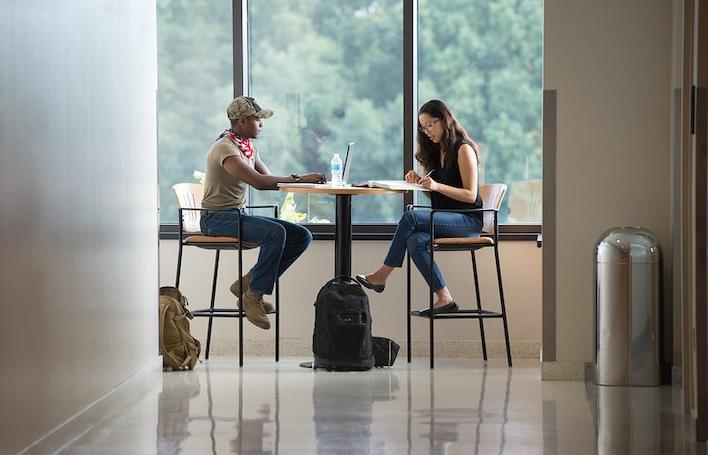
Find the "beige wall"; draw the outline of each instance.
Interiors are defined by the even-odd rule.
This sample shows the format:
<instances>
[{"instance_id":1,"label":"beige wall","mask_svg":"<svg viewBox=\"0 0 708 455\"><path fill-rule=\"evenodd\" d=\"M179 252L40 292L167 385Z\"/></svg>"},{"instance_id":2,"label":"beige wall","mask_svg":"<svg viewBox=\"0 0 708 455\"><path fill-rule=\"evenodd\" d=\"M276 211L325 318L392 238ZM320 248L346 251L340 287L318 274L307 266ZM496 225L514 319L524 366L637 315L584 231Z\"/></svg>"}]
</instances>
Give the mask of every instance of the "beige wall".
<instances>
[{"instance_id":1,"label":"beige wall","mask_svg":"<svg viewBox=\"0 0 708 455\"><path fill-rule=\"evenodd\" d=\"M19 452L157 360L157 287L158 281L155 99L156 75L155 1L67 0L28 0L20 2L0 2L0 192L0 299L1 303L0 334L0 454Z\"/></svg>"},{"instance_id":2,"label":"beige wall","mask_svg":"<svg viewBox=\"0 0 708 455\"><path fill-rule=\"evenodd\" d=\"M541 306L541 251L533 241L502 241L500 252L509 316L510 334L515 355L539 359ZM314 317L314 301L319 288L333 276L333 241L314 241L308 250L284 275L281 281L282 351L287 354L304 355L311 352L311 341ZM405 343L406 274L399 269L391 277L383 294L368 293L372 311L374 335L386 336ZM213 266L213 252L191 248L185 248L181 289L187 295L193 308L208 307ZM476 356L479 339L479 328L476 320L442 322L436 324L436 339L443 340L439 345L441 355ZM441 253L440 265L454 296L461 305L471 307L475 305L471 273L471 261L468 253ZM388 245L386 241L354 241L352 274L372 272L380 265ZM482 295L482 299L492 311L499 308L493 252L478 252ZM224 252L222 256L216 307L233 306L235 301L227 289L236 274L236 252ZM221 319L215 321L214 352L235 354L237 347L237 321ZM162 285L174 285L178 242L162 240L160 250L160 280ZM246 355L272 351L273 329L266 333L244 320ZM500 320L486 321L485 330L494 357L503 358L503 332ZM421 355L427 355L428 321L414 318L413 333L414 346ZM413 279L414 309L428 306L427 288L416 270ZM206 319L194 319L193 332L201 340L205 340ZM244 255L245 270L254 264L257 252L248 250Z\"/></svg>"},{"instance_id":3,"label":"beige wall","mask_svg":"<svg viewBox=\"0 0 708 455\"><path fill-rule=\"evenodd\" d=\"M544 89L557 91L556 232L556 341L558 362L578 365L594 359L593 251L596 241L606 229L615 226L644 226L655 233L663 249L665 283L670 284L671 235L670 229L671 163L671 45L672 3L664 0L636 0L618 1L546 0L545 5L544 70Z\"/></svg>"}]
</instances>

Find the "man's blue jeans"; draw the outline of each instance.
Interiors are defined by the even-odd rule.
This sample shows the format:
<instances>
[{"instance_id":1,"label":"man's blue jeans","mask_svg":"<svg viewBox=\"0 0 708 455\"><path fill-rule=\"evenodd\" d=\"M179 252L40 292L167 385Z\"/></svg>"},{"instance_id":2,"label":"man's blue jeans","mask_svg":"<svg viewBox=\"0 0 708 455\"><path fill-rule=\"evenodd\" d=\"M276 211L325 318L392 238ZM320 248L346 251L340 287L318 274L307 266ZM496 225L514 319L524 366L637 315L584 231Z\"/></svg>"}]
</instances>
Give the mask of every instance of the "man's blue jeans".
<instances>
[{"instance_id":1,"label":"man's blue jeans","mask_svg":"<svg viewBox=\"0 0 708 455\"><path fill-rule=\"evenodd\" d=\"M261 246L257 262L251 270L252 278L250 289L255 293L272 294L275 282L306 249L312 241L312 235L306 228L283 220L267 217L241 214L243 230L242 241L255 244ZM201 230L205 235L216 236L232 236L239 237L238 212L225 211L223 212L212 212L201 218Z\"/></svg>"},{"instance_id":2,"label":"man's blue jeans","mask_svg":"<svg viewBox=\"0 0 708 455\"><path fill-rule=\"evenodd\" d=\"M429 210L420 209L405 211L399 222L387 255L384 261L385 265L392 267L401 267L407 250L414 263L434 292L446 286L444 278L437 265L433 263L434 276L432 285L429 281L431 254L427 249L430 243L429 226L431 214ZM482 223L476 218L472 218L464 214L452 212L437 212L434 217L435 233L436 238L447 237L475 237L481 235Z\"/></svg>"}]
</instances>

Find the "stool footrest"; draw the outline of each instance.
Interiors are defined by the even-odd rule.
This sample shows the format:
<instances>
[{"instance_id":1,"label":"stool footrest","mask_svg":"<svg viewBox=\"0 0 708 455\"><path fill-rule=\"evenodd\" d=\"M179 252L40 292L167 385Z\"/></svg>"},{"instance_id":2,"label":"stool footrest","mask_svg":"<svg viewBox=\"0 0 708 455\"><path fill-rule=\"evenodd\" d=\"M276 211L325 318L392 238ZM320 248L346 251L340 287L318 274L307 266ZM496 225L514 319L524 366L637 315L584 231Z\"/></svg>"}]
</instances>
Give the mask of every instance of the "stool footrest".
<instances>
[{"instance_id":1,"label":"stool footrest","mask_svg":"<svg viewBox=\"0 0 708 455\"><path fill-rule=\"evenodd\" d=\"M213 310L209 309L204 309L192 310L191 312L194 317L241 317L242 312L236 308L214 308Z\"/></svg>"},{"instance_id":2,"label":"stool footrest","mask_svg":"<svg viewBox=\"0 0 708 455\"><path fill-rule=\"evenodd\" d=\"M479 310L476 309L472 310L460 310L455 312L445 313L435 313L433 319L468 319L491 318L501 318L504 316L500 313L486 310ZM429 316L419 314L421 310L411 310L410 315L428 319Z\"/></svg>"},{"instance_id":3,"label":"stool footrest","mask_svg":"<svg viewBox=\"0 0 708 455\"><path fill-rule=\"evenodd\" d=\"M240 317L241 310L237 308L214 308L213 310L207 309L201 309L190 311L194 317ZM278 312L274 310L266 314L275 314Z\"/></svg>"}]
</instances>

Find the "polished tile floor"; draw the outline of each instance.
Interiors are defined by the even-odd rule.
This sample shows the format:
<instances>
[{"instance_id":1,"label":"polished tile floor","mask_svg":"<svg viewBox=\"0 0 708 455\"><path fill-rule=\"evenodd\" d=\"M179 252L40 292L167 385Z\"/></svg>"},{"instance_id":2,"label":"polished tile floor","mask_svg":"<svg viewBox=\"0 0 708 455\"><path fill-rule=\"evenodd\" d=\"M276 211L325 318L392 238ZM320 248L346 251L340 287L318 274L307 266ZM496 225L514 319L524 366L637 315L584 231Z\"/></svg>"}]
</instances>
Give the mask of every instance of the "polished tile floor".
<instances>
[{"instance_id":1,"label":"polished tile floor","mask_svg":"<svg viewBox=\"0 0 708 455\"><path fill-rule=\"evenodd\" d=\"M153 373L144 392L131 396L104 418L96 419L60 453L101 454L229 454L633 454L706 454L706 445L694 443L688 418L681 413L680 392L676 387L636 388L600 387L581 382L541 382L538 361L519 361L510 369L501 361L439 359L433 372L424 358L409 365L402 361L393 368L354 373L312 371L298 366L305 359L285 358L277 365L271 359L247 358L243 369L236 368L234 359L216 358L199 365L194 372Z\"/></svg>"}]
</instances>

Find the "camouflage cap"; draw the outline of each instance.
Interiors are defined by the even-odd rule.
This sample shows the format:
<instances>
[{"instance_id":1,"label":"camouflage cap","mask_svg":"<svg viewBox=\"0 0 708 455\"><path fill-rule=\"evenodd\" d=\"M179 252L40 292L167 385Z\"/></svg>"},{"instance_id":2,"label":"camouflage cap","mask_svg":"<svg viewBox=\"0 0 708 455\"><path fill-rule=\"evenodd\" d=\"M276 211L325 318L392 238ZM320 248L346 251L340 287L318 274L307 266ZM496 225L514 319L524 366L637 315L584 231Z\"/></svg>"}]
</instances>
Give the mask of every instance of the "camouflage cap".
<instances>
[{"instance_id":1,"label":"camouflage cap","mask_svg":"<svg viewBox=\"0 0 708 455\"><path fill-rule=\"evenodd\" d=\"M229 105L227 109L227 117L232 120L253 116L266 119L272 117L273 111L269 109L264 109L260 107L253 97L240 96L233 100Z\"/></svg>"}]
</instances>

